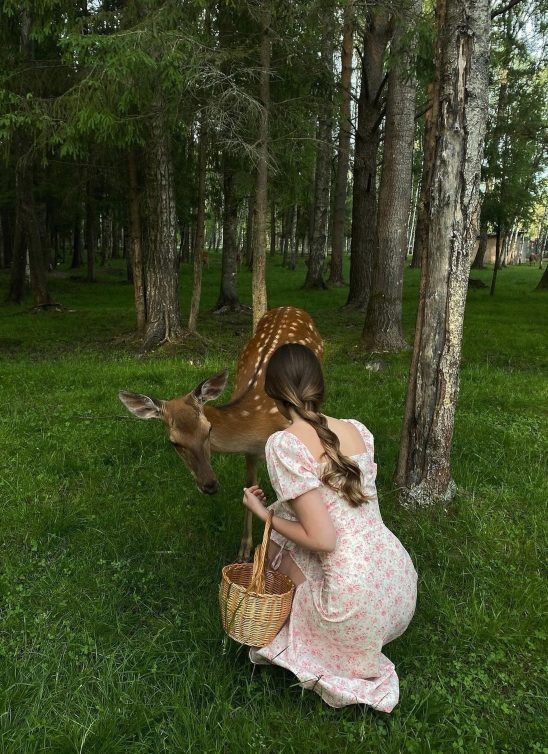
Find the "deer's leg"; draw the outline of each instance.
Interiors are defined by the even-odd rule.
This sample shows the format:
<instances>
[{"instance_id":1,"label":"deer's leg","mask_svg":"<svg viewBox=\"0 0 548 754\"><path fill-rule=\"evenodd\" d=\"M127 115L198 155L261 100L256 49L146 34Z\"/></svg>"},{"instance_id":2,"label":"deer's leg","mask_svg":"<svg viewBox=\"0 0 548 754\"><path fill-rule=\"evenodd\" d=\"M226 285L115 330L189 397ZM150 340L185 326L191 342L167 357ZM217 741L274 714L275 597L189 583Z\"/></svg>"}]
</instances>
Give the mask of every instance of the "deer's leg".
<instances>
[{"instance_id":1,"label":"deer's leg","mask_svg":"<svg viewBox=\"0 0 548 754\"><path fill-rule=\"evenodd\" d=\"M252 534L253 513L246 508L244 515L244 526L242 538L238 555L238 560L241 562L249 561L253 545ZM257 484L257 459L255 456L245 455L246 465L246 486L248 487Z\"/></svg>"}]
</instances>

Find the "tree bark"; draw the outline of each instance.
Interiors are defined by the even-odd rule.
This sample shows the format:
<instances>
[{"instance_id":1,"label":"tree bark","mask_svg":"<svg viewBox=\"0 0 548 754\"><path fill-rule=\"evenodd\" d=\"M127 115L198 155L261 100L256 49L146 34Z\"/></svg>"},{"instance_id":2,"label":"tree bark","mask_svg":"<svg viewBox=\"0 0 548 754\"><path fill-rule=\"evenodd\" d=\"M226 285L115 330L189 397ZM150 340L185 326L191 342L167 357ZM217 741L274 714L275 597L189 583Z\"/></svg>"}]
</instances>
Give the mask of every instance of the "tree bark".
<instances>
[{"instance_id":1,"label":"tree bark","mask_svg":"<svg viewBox=\"0 0 548 754\"><path fill-rule=\"evenodd\" d=\"M30 135L21 135L18 140L19 155L16 167L16 200L20 216L20 233L26 238L27 244L31 286L36 306L47 306L52 303L48 290L47 273L47 265L40 233L40 227L34 195L34 167L33 146L30 140ZM33 42L31 36L32 22L31 9L24 5L21 12L20 42L22 55L29 69L33 69L34 63ZM19 278L20 273L19 269L13 269L15 274L12 279L16 287L20 288ZM20 257L16 262L16 268L22 263ZM13 292L19 294L18 290Z\"/></svg>"},{"instance_id":2,"label":"tree bark","mask_svg":"<svg viewBox=\"0 0 548 754\"><path fill-rule=\"evenodd\" d=\"M485 265L484 261L488 243L487 223L481 220L480 225L480 234L478 248L477 252L471 267L475 269L483 269Z\"/></svg>"},{"instance_id":3,"label":"tree bark","mask_svg":"<svg viewBox=\"0 0 548 754\"><path fill-rule=\"evenodd\" d=\"M269 0L263 0L260 13L261 31L259 96L261 104L259 119L258 148L259 153L256 178L253 225L253 266L252 281L253 327L254 331L262 316L266 313L268 307L267 300L266 277L267 213L268 209L267 192L269 145L270 85L270 68L271 48L270 27L271 17Z\"/></svg>"},{"instance_id":4,"label":"tree bark","mask_svg":"<svg viewBox=\"0 0 548 754\"><path fill-rule=\"evenodd\" d=\"M198 174L196 227L195 244L193 254L193 282L188 325L188 329L192 332L196 332L197 321L201 297L205 239L205 212L206 190L207 146L207 136L205 124L202 118L199 135L197 167Z\"/></svg>"},{"instance_id":5,"label":"tree bark","mask_svg":"<svg viewBox=\"0 0 548 754\"><path fill-rule=\"evenodd\" d=\"M1 214L2 220L3 258L3 267L7 269L11 268L11 264L13 249L13 244L14 220L15 216L14 207L6 208Z\"/></svg>"},{"instance_id":6,"label":"tree bark","mask_svg":"<svg viewBox=\"0 0 548 754\"><path fill-rule=\"evenodd\" d=\"M150 349L163 343L178 339L183 333L178 294L178 261L176 237L177 219L176 215L173 168L169 135L160 104L152 120L146 153L147 243L144 270L146 309L147 317L143 343L144 349Z\"/></svg>"},{"instance_id":7,"label":"tree bark","mask_svg":"<svg viewBox=\"0 0 548 754\"><path fill-rule=\"evenodd\" d=\"M27 257L27 249L23 229L24 223L20 203L16 194L16 200L15 223L13 241L9 289L7 297L8 301L14 303L21 304L24 296L25 286L25 273Z\"/></svg>"},{"instance_id":8,"label":"tree bark","mask_svg":"<svg viewBox=\"0 0 548 754\"><path fill-rule=\"evenodd\" d=\"M95 282L95 257L97 246L97 216L95 195L94 178L89 176L87 184L86 218L85 227L85 238L87 265L87 274L86 276L87 282Z\"/></svg>"},{"instance_id":9,"label":"tree bark","mask_svg":"<svg viewBox=\"0 0 548 754\"><path fill-rule=\"evenodd\" d=\"M250 272L253 268L253 238L254 212L255 196L253 192L248 198L247 213L245 232L245 258L247 267Z\"/></svg>"},{"instance_id":10,"label":"tree bark","mask_svg":"<svg viewBox=\"0 0 548 754\"><path fill-rule=\"evenodd\" d=\"M129 255L132 281L134 288L134 297L136 317L136 327L139 337L144 335L146 324L146 304L144 274L141 219L141 205L136 154L131 150L128 154L128 183L129 225L129 242L130 251Z\"/></svg>"},{"instance_id":11,"label":"tree bark","mask_svg":"<svg viewBox=\"0 0 548 754\"><path fill-rule=\"evenodd\" d=\"M435 130L434 126L437 116L438 102L435 98L436 82L429 83L427 91L430 105L425 114L423 160L420 192L417 211L417 218L411 267L420 269L423 250L428 242L429 212L428 202L430 194L432 169L434 160L435 138Z\"/></svg>"},{"instance_id":12,"label":"tree bark","mask_svg":"<svg viewBox=\"0 0 548 754\"><path fill-rule=\"evenodd\" d=\"M298 205L293 205L291 212L291 221L289 227L289 247L287 263L288 269L293 271L296 269L297 247L298 241L297 234L298 212Z\"/></svg>"},{"instance_id":13,"label":"tree bark","mask_svg":"<svg viewBox=\"0 0 548 754\"><path fill-rule=\"evenodd\" d=\"M223 236L222 259L221 287L215 310L218 314L227 311L239 311L241 307L238 296L237 281L237 256L238 250L237 239L238 205L235 187L235 169L231 157L225 154L223 162L223 192L224 196L223 217Z\"/></svg>"},{"instance_id":14,"label":"tree bark","mask_svg":"<svg viewBox=\"0 0 548 754\"><path fill-rule=\"evenodd\" d=\"M270 234L270 256L274 257L276 253L276 206L273 200L271 203Z\"/></svg>"},{"instance_id":15,"label":"tree bark","mask_svg":"<svg viewBox=\"0 0 548 754\"><path fill-rule=\"evenodd\" d=\"M358 104L358 118L353 171L352 227L349 290L346 307L366 311L369 296L371 280L371 262L378 242L377 227L376 167L380 125L383 111L382 90L384 85L383 64L386 48L391 35L389 13L385 8L377 8L369 12L364 33L361 82Z\"/></svg>"},{"instance_id":16,"label":"tree bark","mask_svg":"<svg viewBox=\"0 0 548 754\"><path fill-rule=\"evenodd\" d=\"M489 0L438 0L437 9L438 30L436 56L439 85L435 95L439 105L436 127L436 147L429 201L430 229L423 259L416 333L402 433L402 439L395 480L400 489L400 503L425 505L450 501L457 487L451 477L450 456L457 397L463 321L471 257L477 234L476 221L484 137L488 102Z\"/></svg>"},{"instance_id":17,"label":"tree bark","mask_svg":"<svg viewBox=\"0 0 548 754\"><path fill-rule=\"evenodd\" d=\"M43 248L34 196L34 174L31 157L23 157L18 167L17 188L19 205L21 209L21 216L24 232L27 242L31 289L33 293L35 306L47 306L53 303L49 295L47 277L47 266Z\"/></svg>"},{"instance_id":18,"label":"tree bark","mask_svg":"<svg viewBox=\"0 0 548 754\"><path fill-rule=\"evenodd\" d=\"M492 276L490 290L490 296L493 296L495 292L496 283L498 271L501 265L501 245L502 231L499 223L496 230L496 242L495 259Z\"/></svg>"},{"instance_id":19,"label":"tree bark","mask_svg":"<svg viewBox=\"0 0 548 754\"><path fill-rule=\"evenodd\" d=\"M72 244L72 256L71 269L76 269L82 265L82 246L81 223L79 214L73 225Z\"/></svg>"},{"instance_id":20,"label":"tree bark","mask_svg":"<svg viewBox=\"0 0 548 754\"><path fill-rule=\"evenodd\" d=\"M329 196L331 177L332 129L333 125L332 98L330 92L326 91L319 109L317 135L314 204L313 222L307 272L304 288L327 288L323 276L323 263L325 258L329 208ZM334 38L333 19L333 9L327 4L324 26L320 65L326 80L331 79L333 70Z\"/></svg>"},{"instance_id":21,"label":"tree bark","mask_svg":"<svg viewBox=\"0 0 548 754\"><path fill-rule=\"evenodd\" d=\"M420 10L420 0L413 0L399 21L392 44L397 59L388 77L388 85L382 174L379 194L378 217L378 243L375 247L372 262L371 291L363 331L364 342L369 351L380 352L396 352L407 347L402 330L402 308L403 276L408 240L407 232L411 202L413 149L415 125L416 78L414 74L416 42L414 29Z\"/></svg>"},{"instance_id":22,"label":"tree bark","mask_svg":"<svg viewBox=\"0 0 548 754\"><path fill-rule=\"evenodd\" d=\"M342 65L341 78L341 99L339 119L338 157L335 181L332 227L331 256L330 272L328 283L334 287L341 287L345 284L343 274L343 255L345 235L346 201L351 131L351 102L354 14L354 0L347 0L344 11L343 38L341 60Z\"/></svg>"}]
</instances>

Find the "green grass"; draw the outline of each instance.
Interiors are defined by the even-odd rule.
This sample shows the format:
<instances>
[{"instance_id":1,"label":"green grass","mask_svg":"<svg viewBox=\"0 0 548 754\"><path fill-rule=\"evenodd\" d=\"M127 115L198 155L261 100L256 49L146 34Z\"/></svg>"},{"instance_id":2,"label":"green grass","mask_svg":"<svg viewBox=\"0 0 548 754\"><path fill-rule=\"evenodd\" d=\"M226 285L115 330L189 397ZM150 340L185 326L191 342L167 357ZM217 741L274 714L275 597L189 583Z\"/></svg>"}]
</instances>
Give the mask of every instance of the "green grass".
<instances>
[{"instance_id":1,"label":"green grass","mask_svg":"<svg viewBox=\"0 0 548 754\"><path fill-rule=\"evenodd\" d=\"M401 511L391 487L403 409L410 352L383 358L387 369L376 372L363 368L372 358L359 347L362 316L340 311L346 291L302 292L303 267L294 273L269 265L270 305L293 304L309 309L326 341L327 413L362 419L375 432L381 507L386 522L410 551L420 574L417 614L405 635L385 649L401 677L401 702L390 716L355 707L336 711L294 685L294 677L278 668L252 669L243 650L223 637L216 605L220 566L233 560L241 537L243 461L226 456L214 459L222 490L214 499L198 494L185 468L176 458L159 423L132 420L115 397L121 387L166 398L188 391L202 379L227 365L233 374L237 352L251 329L249 314L220 318L207 313L218 292L218 259L205 276L201 331L211 342L208 347L194 341L140 358L132 336L132 290L121 277L104 271L95 285L60 277L51 280L53 295L69 308L62 313L32 314L26 307L0 307L0 487L2 520L0 530L0 753L5 754L138 754L162 752L382 753L546 753L546 701L543 611L546 603L541 564L545 550L547 483L547 401L546 294L533 292L540 273L529 266L502 270L494 300L485 289L468 293L461 385L453 449L453 470L460 492L448 510ZM412 335L418 280L417 271L407 270L404 309L406 334ZM187 311L190 271L184 268L180 295ZM242 300L249 302L250 275L241 272ZM0 277L0 293L3 297L8 276ZM487 280L489 271L474 274Z\"/></svg>"}]
</instances>

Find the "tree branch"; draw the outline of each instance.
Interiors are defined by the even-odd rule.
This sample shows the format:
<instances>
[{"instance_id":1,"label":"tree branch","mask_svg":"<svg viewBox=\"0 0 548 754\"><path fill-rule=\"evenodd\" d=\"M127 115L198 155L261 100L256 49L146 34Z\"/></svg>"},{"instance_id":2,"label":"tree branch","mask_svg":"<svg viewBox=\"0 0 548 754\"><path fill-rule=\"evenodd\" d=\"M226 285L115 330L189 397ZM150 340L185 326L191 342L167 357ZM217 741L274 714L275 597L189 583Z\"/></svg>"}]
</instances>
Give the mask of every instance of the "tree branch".
<instances>
[{"instance_id":1,"label":"tree branch","mask_svg":"<svg viewBox=\"0 0 548 754\"><path fill-rule=\"evenodd\" d=\"M498 9L493 10L490 16L491 20L498 16L503 14L509 10L522 1L523 0L511 0L507 4Z\"/></svg>"},{"instance_id":2,"label":"tree branch","mask_svg":"<svg viewBox=\"0 0 548 754\"><path fill-rule=\"evenodd\" d=\"M389 73L387 72L384 76L381 82L373 103L375 106L378 102L383 89L388 79Z\"/></svg>"}]
</instances>

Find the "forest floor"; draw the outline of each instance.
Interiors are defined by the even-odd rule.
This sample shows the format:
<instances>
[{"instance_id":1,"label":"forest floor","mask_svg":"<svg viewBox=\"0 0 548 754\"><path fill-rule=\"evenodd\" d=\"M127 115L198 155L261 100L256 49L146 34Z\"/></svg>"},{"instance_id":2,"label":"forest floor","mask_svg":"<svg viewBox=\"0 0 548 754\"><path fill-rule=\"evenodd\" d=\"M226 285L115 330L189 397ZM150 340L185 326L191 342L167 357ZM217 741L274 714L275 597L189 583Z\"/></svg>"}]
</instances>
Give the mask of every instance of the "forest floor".
<instances>
[{"instance_id":1,"label":"forest floor","mask_svg":"<svg viewBox=\"0 0 548 754\"><path fill-rule=\"evenodd\" d=\"M548 429L546 293L533 291L542 273L526 266L501 270L494 299L484 290L469 291L465 326L461 384L452 459L459 495L447 510L402 511L397 505L391 481L398 448L410 353L377 357L364 353L359 343L363 315L341 311L347 291L301 291L304 266L291 273L269 263L269 305L293 304L309 309L326 341L327 413L361 419L375 433L380 505L385 521L410 552L420 574L417 613L407 633L385 649L401 677L401 700L390 716L361 707L330 709L311 691L301 691L290 674L276 667L252 669L245 650L222 636L216 595L221 566L235 559L241 532L244 461L226 455L213 460L222 488L215 498L199 494L158 423L132 419L117 399L119 388L166 398L187 392L207 376L227 366L233 379L237 354L252 327L250 313L217 317L208 312L216 299L220 261L215 257L205 275L200 331L209 343L188 342L141 357L132 337L132 292L117 261L92 284L57 275L50 281L54 298L68 308L61 312L30 314L31 299L22 307L0 305L0 503L0 754L152 754L265 752L275 754L373 753L546 754L545 624L546 587L541 568L546 541ZM404 308L406 334L411 338L418 285L418 271L407 269ZM182 272L181 296L187 312L191 269ZM241 271L242 300L249 303L250 273ZM8 278L0 275L0 298L4 297ZM488 282L490 269L473 275ZM365 368L380 360L381 370Z\"/></svg>"}]
</instances>

